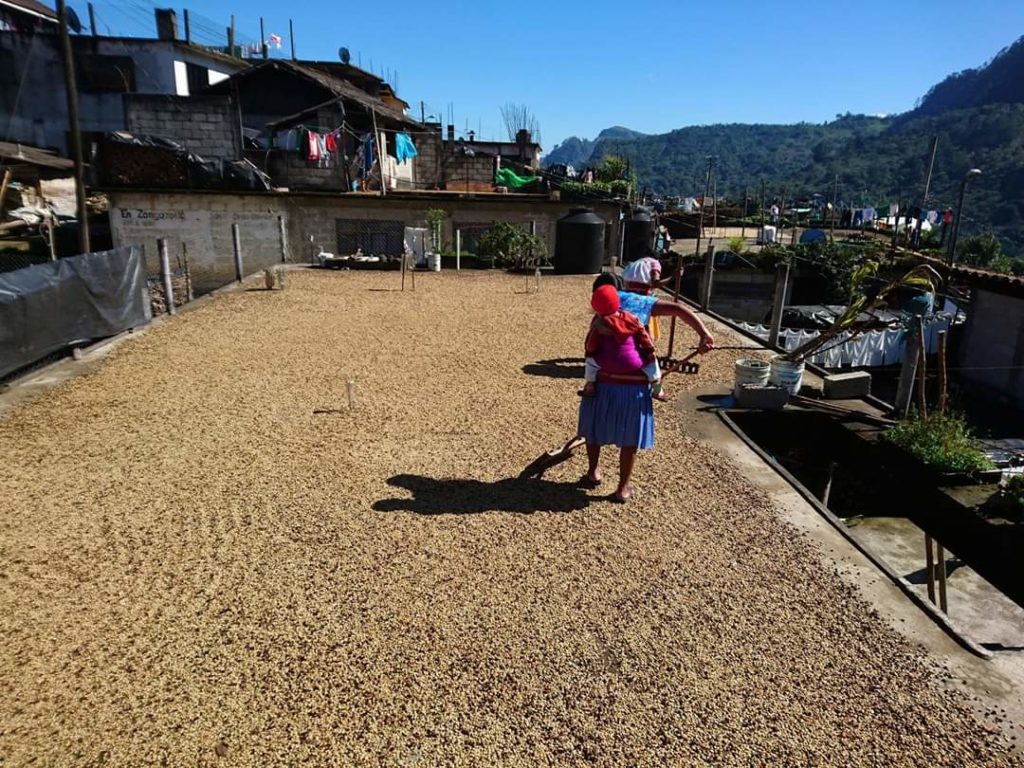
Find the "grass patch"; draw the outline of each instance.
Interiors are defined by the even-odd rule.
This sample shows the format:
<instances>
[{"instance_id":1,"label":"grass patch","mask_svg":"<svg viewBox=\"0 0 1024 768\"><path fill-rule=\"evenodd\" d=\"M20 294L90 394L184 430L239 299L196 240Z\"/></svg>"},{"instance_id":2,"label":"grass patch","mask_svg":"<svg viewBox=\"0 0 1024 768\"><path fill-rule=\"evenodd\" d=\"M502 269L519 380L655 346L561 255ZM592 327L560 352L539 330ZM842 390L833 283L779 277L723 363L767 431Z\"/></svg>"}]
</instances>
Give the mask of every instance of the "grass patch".
<instances>
[{"instance_id":1,"label":"grass patch","mask_svg":"<svg viewBox=\"0 0 1024 768\"><path fill-rule=\"evenodd\" d=\"M991 469L995 467L984 454L963 417L957 414L937 414L924 418L911 418L885 431L883 438L913 455L932 468L944 472L968 473Z\"/></svg>"}]
</instances>

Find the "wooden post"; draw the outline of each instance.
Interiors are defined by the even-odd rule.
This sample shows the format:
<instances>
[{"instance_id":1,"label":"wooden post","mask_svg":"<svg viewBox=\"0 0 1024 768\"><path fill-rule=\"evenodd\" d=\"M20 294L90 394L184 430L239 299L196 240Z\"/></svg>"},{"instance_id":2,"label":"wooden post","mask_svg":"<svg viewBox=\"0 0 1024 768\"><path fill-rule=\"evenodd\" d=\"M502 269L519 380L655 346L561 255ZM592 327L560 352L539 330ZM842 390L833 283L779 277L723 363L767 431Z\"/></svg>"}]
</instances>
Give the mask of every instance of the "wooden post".
<instances>
[{"instance_id":1,"label":"wooden post","mask_svg":"<svg viewBox=\"0 0 1024 768\"><path fill-rule=\"evenodd\" d=\"M90 244L88 218L86 206L84 178L84 159L79 122L78 95L74 69L74 63L67 23L67 11L64 0L56 0L56 9L59 19L59 33L63 63L68 115L68 127L74 164L74 170L79 236L79 245L81 253L90 253Z\"/></svg>"},{"instance_id":2,"label":"wooden post","mask_svg":"<svg viewBox=\"0 0 1024 768\"><path fill-rule=\"evenodd\" d=\"M4 211L6 196L12 176L12 171L9 167L5 170L2 181L0 184L0 211Z\"/></svg>"},{"instance_id":3,"label":"wooden post","mask_svg":"<svg viewBox=\"0 0 1024 768\"><path fill-rule=\"evenodd\" d=\"M918 379L918 399L919 417L923 419L927 417L926 388L926 349L923 326L923 318L919 316L915 319L917 323L916 332L918 340L919 368L917 373Z\"/></svg>"},{"instance_id":4,"label":"wooden post","mask_svg":"<svg viewBox=\"0 0 1024 768\"><path fill-rule=\"evenodd\" d=\"M946 586L946 565L945 552L943 546L936 541L937 549L936 565L939 589L939 606L943 613L948 613Z\"/></svg>"},{"instance_id":5,"label":"wooden post","mask_svg":"<svg viewBox=\"0 0 1024 768\"><path fill-rule=\"evenodd\" d=\"M748 209L748 205L747 205L749 193L749 186L745 186L744 193L743 210L741 228L741 236L745 241L745 234L746 220Z\"/></svg>"},{"instance_id":6,"label":"wooden post","mask_svg":"<svg viewBox=\"0 0 1024 768\"><path fill-rule=\"evenodd\" d=\"M183 240L181 244L182 250L182 259L185 272L186 288L186 301L191 302L194 298L190 267L188 257L187 245Z\"/></svg>"},{"instance_id":7,"label":"wooden post","mask_svg":"<svg viewBox=\"0 0 1024 768\"><path fill-rule=\"evenodd\" d=\"M778 346L787 291L790 265L787 261L777 266L769 339L768 343L770 348L774 348Z\"/></svg>"},{"instance_id":8,"label":"wooden post","mask_svg":"<svg viewBox=\"0 0 1024 768\"><path fill-rule=\"evenodd\" d=\"M701 203L701 207L695 252L695 256L700 256L701 239L703 234L705 213L707 205L707 198L710 192L712 168L714 163L714 158L710 156L707 159L706 179L704 196ZM673 353L676 324L677 318L673 315L671 320L667 356L671 357ZM682 270L677 268L674 286L674 298L678 300L681 288Z\"/></svg>"},{"instance_id":9,"label":"wooden post","mask_svg":"<svg viewBox=\"0 0 1024 768\"><path fill-rule=\"evenodd\" d=\"M279 243L282 263L287 263L290 259L288 248L286 228L283 216L278 215Z\"/></svg>"},{"instance_id":10,"label":"wooden post","mask_svg":"<svg viewBox=\"0 0 1024 768\"><path fill-rule=\"evenodd\" d=\"M926 574L928 598L934 604L936 599L935 590L935 568L932 539L930 535L925 533L926 553Z\"/></svg>"},{"instance_id":11,"label":"wooden post","mask_svg":"<svg viewBox=\"0 0 1024 768\"><path fill-rule=\"evenodd\" d=\"M381 183L381 195L383 198L386 194L386 182L384 176L384 160L385 156L380 139L380 134L377 127L376 112L374 108L371 108L372 120L372 124L374 132L374 146L376 147L378 156L377 160L378 162L379 175Z\"/></svg>"},{"instance_id":12,"label":"wooden post","mask_svg":"<svg viewBox=\"0 0 1024 768\"><path fill-rule=\"evenodd\" d=\"M456 229L455 234L456 256L456 270L460 272L461 266L461 229Z\"/></svg>"},{"instance_id":13,"label":"wooden post","mask_svg":"<svg viewBox=\"0 0 1024 768\"><path fill-rule=\"evenodd\" d=\"M48 245L50 253L50 259L53 263L57 261L57 257L55 235L57 224L55 218L47 218L45 221L45 227L48 234L47 237Z\"/></svg>"},{"instance_id":14,"label":"wooden post","mask_svg":"<svg viewBox=\"0 0 1024 768\"><path fill-rule=\"evenodd\" d=\"M289 31L291 54L291 58L294 62L296 59L296 53L293 20L289 18Z\"/></svg>"},{"instance_id":15,"label":"wooden post","mask_svg":"<svg viewBox=\"0 0 1024 768\"><path fill-rule=\"evenodd\" d=\"M160 273L164 292L165 306L167 314L172 315L176 313L174 302L172 279L166 238L160 238L157 240L160 269Z\"/></svg>"},{"instance_id":16,"label":"wooden post","mask_svg":"<svg viewBox=\"0 0 1024 768\"><path fill-rule=\"evenodd\" d=\"M407 269L408 261L409 260L408 255L403 253L401 265L401 289L404 293L405 281L405 277Z\"/></svg>"},{"instance_id":17,"label":"wooden post","mask_svg":"<svg viewBox=\"0 0 1024 768\"><path fill-rule=\"evenodd\" d=\"M913 388L919 356L918 351L919 346L917 334L909 329L905 334L905 348L894 407L895 411L900 418L904 418L908 415L913 394Z\"/></svg>"},{"instance_id":18,"label":"wooden post","mask_svg":"<svg viewBox=\"0 0 1024 768\"><path fill-rule=\"evenodd\" d=\"M243 266L239 225L237 224L232 224L232 230L233 250L237 282L243 281Z\"/></svg>"},{"instance_id":19,"label":"wooden post","mask_svg":"<svg viewBox=\"0 0 1024 768\"><path fill-rule=\"evenodd\" d=\"M937 409L940 414L944 414L946 409L947 401L947 366L946 353L947 333L946 329L938 332L938 396Z\"/></svg>"},{"instance_id":20,"label":"wooden post","mask_svg":"<svg viewBox=\"0 0 1024 768\"><path fill-rule=\"evenodd\" d=\"M713 242L708 246L705 258L705 269L701 287L702 288L700 302L701 311L707 312L709 307L712 290L714 271L714 262L715 250Z\"/></svg>"}]
</instances>

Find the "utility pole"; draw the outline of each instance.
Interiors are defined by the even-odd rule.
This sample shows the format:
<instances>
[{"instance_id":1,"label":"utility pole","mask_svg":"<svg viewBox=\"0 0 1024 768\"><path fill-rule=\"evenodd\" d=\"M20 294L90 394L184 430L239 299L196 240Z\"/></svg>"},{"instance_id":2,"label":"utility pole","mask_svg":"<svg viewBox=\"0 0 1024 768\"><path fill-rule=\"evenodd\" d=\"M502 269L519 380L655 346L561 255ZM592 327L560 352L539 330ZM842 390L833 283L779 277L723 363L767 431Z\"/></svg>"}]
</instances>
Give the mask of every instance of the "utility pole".
<instances>
[{"instance_id":1,"label":"utility pole","mask_svg":"<svg viewBox=\"0 0 1024 768\"><path fill-rule=\"evenodd\" d=\"M764 242L765 214L766 194L766 189L765 182L762 178L761 187L761 200L760 223L760 227L761 231L760 236L760 240L763 246Z\"/></svg>"},{"instance_id":2,"label":"utility pole","mask_svg":"<svg viewBox=\"0 0 1024 768\"><path fill-rule=\"evenodd\" d=\"M59 29L64 71L68 113L68 126L74 167L77 213L79 228L79 246L82 253L90 253L89 229L85 195L83 151L79 124L78 96L74 70L74 65L67 23L67 11L64 0L56 0L56 8L59 19Z\"/></svg>"},{"instance_id":3,"label":"utility pole","mask_svg":"<svg viewBox=\"0 0 1024 768\"><path fill-rule=\"evenodd\" d=\"M294 32L293 20L289 18L289 33L291 53L291 58L294 62L296 58L295 39Z\"/></svg>"},{"instance_id":4,"label":"utility pole","mask_svg":"<svg viewBox=\"0 0 1024 768\"><path fill-rule=\"evenodd\" d=\"M191 44L190 20L189 15L189 11L186 7L183 11L184 31L186 44Z\"/></svg>"},{"instance_id":5,"label":"utility pole","mask_svg":"<svg viewBox=\"0 0 1024 768\"><path fill-rule=\"evenodd\" d=\"M94 6L91 2L87 3L87 8L89 17L91 36L95 37L97 36L95 16ZM187 28L187 10L186 13L186 30Z\"/></svg>"},{"instance_id":6,"label":"utility pole","mask_svg":"<svg viewBox=\"0 0 1024 768\"><path fill-rule=\"evenodd\" d=\"M930 157L923 194L920 203L920 208L913 241L915 247L920 247L920 234L922 230L922 221L925 207L928 201L930 186L936 153L938 140L938 135L933 135L931 142Z\"/></svg>"},{"instance_id":7,"label":"utility pole","mask_svg":"<svg viewBox=\"0 0 1024 768\"><path fill-rule=\"evenodd\" d=\"M264 23L264 17L259 17L260 25L260 32L261 40L260 47L262 58L267 60L269 53L268 46L266 42L266 39Z\"/></svg>"},{"instance_id":8,"label":"utility pole","mask_svg":"<svg viewBox=\"0 0 1024 768\"><path fill-rule=\"evenodd\" d=\"M235 52L235 17L232 13L230 26L228 30L228 55L234 58Z\"/></svg>"},{"instance_id":9,"label":"utility pole","mask_svg":"<svg viewBox=\"0 0 1024 768\"><path fill-rule=\"evenodd\" d=\"M423 101L421 100L420 104L421 110L421 123L425 123L425 105Z\"/></svg>"},{"instance_id":10,"label":"utility pole","mask_svg":"<svg viewBox=\"0 0 1024 768\"><path fill-rule=\"evenodd\" d=\"M835 174L834 179L834 185L831 218L831 238L834 243L835 222L837 211L838 176L838 174Z\"/></svg>"}]
</instances>

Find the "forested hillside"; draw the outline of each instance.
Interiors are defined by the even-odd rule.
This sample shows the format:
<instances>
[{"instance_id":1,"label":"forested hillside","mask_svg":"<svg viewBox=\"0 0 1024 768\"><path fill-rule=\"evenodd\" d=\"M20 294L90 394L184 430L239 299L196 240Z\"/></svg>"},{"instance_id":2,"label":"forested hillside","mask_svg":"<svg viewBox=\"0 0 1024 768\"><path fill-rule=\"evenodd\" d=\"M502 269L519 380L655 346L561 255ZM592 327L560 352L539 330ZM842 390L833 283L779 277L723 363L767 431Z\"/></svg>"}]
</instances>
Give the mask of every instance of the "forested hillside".
<instances>
[{"instance_id":1,"label":"forested hillside","mask_svg":"<svg viewBox=\"0 0 1024 768\"><path fill-rule=\"evenodd\" d=\"M657 193L701 195L706 156L715 156L718 193L738 198L748 186L752 195L759 195L762 179L773 197L818 194L831 196L834 178L838 175L840 200L857 205L896 202L900 194L916 202L923 190L931 136L939 137L929 206L955 205L961 179L968 168L979 167L984 174L970 185L965 206L965 233L994 229L1012 254L1024 256L1024 41L1023 37L983 67L952 75L928 91L916 108L896 117L880 118L847 114L825 124L766 125L738 124L689 127L662 134L629 139L608 137L596 141L587 160L592 163L611 153L629 157L642 183Z\"/></svg>"}]
</instances>

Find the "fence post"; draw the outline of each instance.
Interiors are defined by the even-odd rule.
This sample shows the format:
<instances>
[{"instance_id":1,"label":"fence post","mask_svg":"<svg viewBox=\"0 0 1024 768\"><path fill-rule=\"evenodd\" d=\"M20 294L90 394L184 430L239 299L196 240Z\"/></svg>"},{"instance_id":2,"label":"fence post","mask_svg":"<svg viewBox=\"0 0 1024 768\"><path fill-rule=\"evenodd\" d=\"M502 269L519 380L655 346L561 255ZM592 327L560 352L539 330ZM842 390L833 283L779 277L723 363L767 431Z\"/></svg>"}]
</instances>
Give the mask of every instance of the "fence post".
<instances>
[{"instance_id":1,"label":"fence post","mask_svg":"<svg viewBox=\"0 0 1024 768\"><path fill-rule=\"evenodd\" d=\"M167 242L163 237L157 240L161 276L165 297L165 305L167 314L174 315L175 311L173 290Z\"/></svg>"},{"instance_id":2,"label":"fence post","mask_svg":"<svg viewBox=\"0 0 1024 768\"><path fill-rule=\"evenodd\" d=\"M905 346L904 353L894 408L899 417L906 417L909 412L910 404L912 399L920 347L919 338L916 332L908 328L905 334Z\"/></svg>"},{"instance_id":3,"label":"fence post","mask_svg":"<svg viewBox=\"0 0 1024 768\"><path fill-rule=\"evenodd\" d=\"M286 263L290 261L290 256L288 246L286 228L283 216L278 216L279 237L281 260L282 263Z\"/></svg>"},{"instance_id":4,"label":"fence post","mask_svg":"<svg viewBox=\"0 0 1024 768\"><path fill-rule=\"evenodd\" d=\"M771 323L768 343L771 348L778 347L787 290L790 267L788 262L777 265L774 296L771 319Z\"/></svg>"},{"instance_id":5,"label":"fence post","mask_svg":"<svg viewBox=\"0 0 1024 768\"><path fill-rule=\"evenodd\" d=\"M709 307L714 276L714 264L715 248L713 243L709 243L705 258L705 266L700 301L700 307L702 311L707 312Z\"/></svg>"},{"instance_id":6,"label":"fence post","mask_svg":"<svg viewBox=\"0 0 1024 768\"><path fill-rule=\"evenodd\" d=\"M240 238L240 232L238 224L232 224L232 229L233 249L237 282L243 281L243 271L242 256Z\"/></svg>"},{"instance_id":7,"label":"fence post","mask_svg":"<svg viewBox=\"0 0 1024 768\"><path fill-rule=\"evenodd\" d=\"M456 229L455 234L456 258L456 269L458 272L461 268L461 229Z\"/></svg>"}]
</instances>

